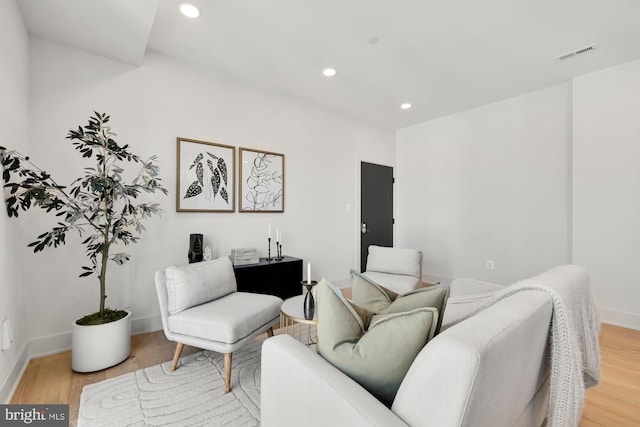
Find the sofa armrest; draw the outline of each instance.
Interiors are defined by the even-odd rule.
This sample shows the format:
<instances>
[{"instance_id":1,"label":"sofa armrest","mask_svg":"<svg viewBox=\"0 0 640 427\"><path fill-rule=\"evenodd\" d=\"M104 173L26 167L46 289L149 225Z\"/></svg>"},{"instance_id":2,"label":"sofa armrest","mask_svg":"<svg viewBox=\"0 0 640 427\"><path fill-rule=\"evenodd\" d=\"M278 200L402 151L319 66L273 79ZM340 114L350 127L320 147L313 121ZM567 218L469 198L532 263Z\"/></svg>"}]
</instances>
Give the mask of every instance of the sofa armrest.
<instances>
[{"instance_id":1,"label":"sofa armrest","mask_svg":"<svg viewBox=\"0 0 640 427\"><path fill-rule=\"evenodd\" d=\"M408 426L403 421L359 385L312 350L289 335L279 335L265 341L262 350L261 373L261 426L266 427L307 426L311 427L338 426Z\"/></svg>"}]
</instances>

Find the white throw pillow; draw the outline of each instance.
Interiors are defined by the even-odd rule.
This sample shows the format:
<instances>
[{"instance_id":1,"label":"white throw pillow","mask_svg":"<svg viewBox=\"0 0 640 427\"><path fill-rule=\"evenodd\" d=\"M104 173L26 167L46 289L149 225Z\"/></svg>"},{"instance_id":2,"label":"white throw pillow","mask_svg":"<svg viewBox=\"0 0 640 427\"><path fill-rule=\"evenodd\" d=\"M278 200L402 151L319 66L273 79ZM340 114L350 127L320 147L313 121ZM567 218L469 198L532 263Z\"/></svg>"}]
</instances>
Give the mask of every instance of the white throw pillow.
<instances>
[{"instance_id":1,"label":"white throw pillow","mask_svg":"<svg viewBox=\"0 0 640 427\"><path fill-rule=\"evenodd\" d=\"M168 310L170 314L175 314L191 307L205 303L222 297L236 291L237 287L233 267L228 257L222 257L214 260L178 266L170 266L165 270L168 301Z\"/></svg>"}]
</instances>

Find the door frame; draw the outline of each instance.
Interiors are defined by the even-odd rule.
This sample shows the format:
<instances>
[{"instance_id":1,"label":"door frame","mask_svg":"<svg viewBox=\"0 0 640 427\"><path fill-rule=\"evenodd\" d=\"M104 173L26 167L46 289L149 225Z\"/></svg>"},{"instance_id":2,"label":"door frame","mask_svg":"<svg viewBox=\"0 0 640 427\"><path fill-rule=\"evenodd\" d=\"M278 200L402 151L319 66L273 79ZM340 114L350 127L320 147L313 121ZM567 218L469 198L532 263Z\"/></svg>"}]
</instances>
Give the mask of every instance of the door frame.
<instances>
[{"instance_id":1,"label":"door frame","mask_svg":"<svg viewBox=\"0 0 640 427\"><path fill-rule=\"evenodd\" d=\"M352 268L359 272L361 261L361 242L360 240L361 228L361 162L369 163L392 168L393 172L394 182L396 177L396 166L385 161L381 161L363 156L358 156L356 159L355 171L356 170L355 196L354 223L354 237L355 241L354 248L354 264ZM397 194L396 187L394 186L392 206L393 204L393 217L396 218L396 200ZM393 245L396 246L397 232L397 223L394 219L393 228Z\"/></svg>"}]
</instances>

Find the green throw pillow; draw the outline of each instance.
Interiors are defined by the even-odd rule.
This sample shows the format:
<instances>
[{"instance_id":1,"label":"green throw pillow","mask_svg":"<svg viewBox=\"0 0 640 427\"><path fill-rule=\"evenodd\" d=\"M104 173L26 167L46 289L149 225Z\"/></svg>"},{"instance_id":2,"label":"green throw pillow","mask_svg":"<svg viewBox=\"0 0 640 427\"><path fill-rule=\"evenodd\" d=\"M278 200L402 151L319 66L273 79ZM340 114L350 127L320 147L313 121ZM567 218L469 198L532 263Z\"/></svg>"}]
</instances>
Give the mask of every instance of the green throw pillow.
<instances>
[{"instance_id":1,"label":"green throw pillow","mask_svg":"<svg viewBox=\"0 0 640 427\"><path fill-rule=\"evenodd\" d=\"M359 307L345 299L339 289L323 278L318 287L318 324L317 329L319 354L366 389L374 396L390 408L398 389L414 359L433 335L438 318L437 309L430 307L421 307L405 312L374 316L370 311Z\"/></svg>"},{"instance_id":2,"label":"green throw pillow","mask_svg":"<svg viewBox=\"0 0 640 427\"><path fill-rule=\"evenodd\" d=\"M434 307L438 312L438 320L435 330L435 334L439 333L446 303L449 293L448 288L437 286L432 286L416 289L400 295L379 285L367 277L353 270L351 271L352 293L352 299L353 303L377 315L406 312L416 308L425 307Z\"/></svg>"}]
</instances>

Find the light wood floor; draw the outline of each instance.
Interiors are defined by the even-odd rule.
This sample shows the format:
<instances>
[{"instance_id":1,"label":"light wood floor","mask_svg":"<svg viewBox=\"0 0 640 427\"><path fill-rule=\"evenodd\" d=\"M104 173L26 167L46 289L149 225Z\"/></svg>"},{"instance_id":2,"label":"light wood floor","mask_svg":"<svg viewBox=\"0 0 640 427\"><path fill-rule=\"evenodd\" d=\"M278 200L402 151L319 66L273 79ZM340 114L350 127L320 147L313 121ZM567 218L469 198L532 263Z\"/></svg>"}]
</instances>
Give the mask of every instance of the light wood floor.
<instances>
[{"instance_id":1,"label":"light wood floor","mask_svg":"<svg viewBox=\"0 0 640 427\"><path fill-rule=\"evenodd\" d=\"M601 381L599 385L587 391L585 404L580 425L582 427L602 426L607 427L635 427L640 426L640 331L603 324L600 333L601 361Z\"/></svg>"},{"instance_id":2,"label":"light wood floor","mask_svg":"<svg viewBox=\"0 0 640 427\"><path fill-rule=\"evenodd\" d=\"M30 361L10 403L48 404L65 403L70 404L70 412L71 426L77 420L80 396L83 386L167 361L173 358L174 344L166 340L161 330L160 331L132 337L132 353L129 359L117 366L91 374L81 374L71 371L71 354L67 352L35 359ZM640 331L603 324L600 333L601 359L601 385L587 391L586 400L580 427L640 427ZM185 345L184 355L199 351Z\"/></svg>"},{"instance_id":3,"label":"light wood floor","mask_svg":"<svg viewBox=\"0 0 640 427\"><path fill-rule=\"evenodd\" d=\"M176 345L165 338L163 331L132 336L130 357L119 365L94 373L84 374L73 372L71 368L71 355L70 351L31 360L28 365L13 395L10 403L19 404L70 404L69 411L70 425L75 427L78 416L80 397L83 386L172 360ZM200 350L185 345L182 355L184 356Z\"/></svg>"}]
</instances>

